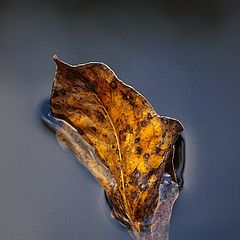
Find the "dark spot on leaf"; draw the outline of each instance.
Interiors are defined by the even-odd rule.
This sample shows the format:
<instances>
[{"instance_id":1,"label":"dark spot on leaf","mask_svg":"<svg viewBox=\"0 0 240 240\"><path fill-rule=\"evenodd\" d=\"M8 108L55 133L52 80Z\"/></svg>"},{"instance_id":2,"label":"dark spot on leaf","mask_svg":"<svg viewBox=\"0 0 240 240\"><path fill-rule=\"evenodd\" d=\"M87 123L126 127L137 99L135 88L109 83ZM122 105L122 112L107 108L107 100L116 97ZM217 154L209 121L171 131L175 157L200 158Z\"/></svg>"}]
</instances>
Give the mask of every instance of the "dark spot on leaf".
<instances>
[{"instance_id":1,"label":"dark spot on leaf","mask_svg":"<svg viewBox=\"0 0 240 240\"><path fill-rule=\"evenodd\" d=\"M94 132L96 132L97 128L96 130L96 127L91 127L91 130Z\"/></svg>"},{"instance_id":2,"label":"dark spot on leaf","mask_svg":"<svg viewBox=\"0 0 240 240\"><path fill-rule=\"evenodd\" d=\"M140 137L137 137L134 142L135 144L139 143L140 139Z\"/></svg>"},{"instance_id":3,"label":"dark spot on leaf","mask_svg":"<svg viewBox=\"0 0 240 240\"><path fill-rule=\"evenodd\" d=\"M137 106L134 101L134 98L130 91L129 90L126 92L121 91L121 94L123 98L123 100L126 100L130 102L128 103L132 106L134 107L132 108L136 108Z\"/></svg>"},{"instance_id":4,"label":"dark spot on leaf","mask_svg":"<svg viewBox=\"0 0 240 240\"><path fill-rule=\"evenodd\" d=\"M117 148L116 150L116 154L118 155L119 154L119 150Z\"/></svg>"},{"instance_id":5,"label":"dark spot on leaf","mask_svg":"<svg viewBox=\"0 0 240 240\"><path fill-rule=\"evenodd\" d=\"M156 147L155 152L157 154L159 154L161 150L159 147Z\"/></svg>"},{"instance_id":6,"label":"dark spot on leaf","mask_svg":"<svg viewBox=\"0 0 240 240\"><path fill-rule=\"evenodd\" d=\"M128 123L125 128L127 129L125 130L130 130L131 128L131 127Z\"/></svg>"},{"instance_id":7,"label":"dark spot on leaf","mask_svg":"<svg viewBox=\"0 0 240 240\"><path fill-rule=\"evenodd\" d=\"M128 90L126 93L127 97L129 100L133 100L133 97L130 91Z\"/></svg>"},{"instance_id":8,"label":"dark spot on leaf","mask_svg":"<svg viewBox=\"0 0 240 240\"><path fill-rule=\"evenodd\" d=\"M143 157L144 157L145 160L148 160L150 156L150 154L149 153L145 153Z\"/></svg>"},{"instance_id":9,"label":"dark spot on leaf","mask_svg":"<svg viewBox=\"0 0 240 240\"><path fill-rule=\"evenodd\" d=\"M102 122L106 119L105 118L102 112L98 111L96 111L96 116L99 121Z\"/></svg>"},{"instance_id":10,"label":"dark spot on leaf","mask_svg":"<svg viewBox=\"0 0 240 240\"><path fill-rule=\"evenodd\" d=\"M147 122L146 121L142 121L141 124L142 127L146 127L147 126Z\"/></svg>"},{"instance_id":11,"label":"dark spot on leaf","mask_svg":"<svg viewBox=\"0 0 240 240\"><path fill-rule=\"evenodd\" d=\"M138 146L136 149L136 154L141 154L142 152L142 148Z\"/></svg>"},{"instance_id":12,"label":"dark spot on leaf","mask_svg":"<svg viewBox=\"0 0 240 240\"><path fill-rule=\"evenodd\" d=\"M117 84L116 80L112 80L114 81L111 81L110 86L112 89L116 89L117 88Z\"/></svg>"},{"instance_id":13,"label":"dark spot on leaf","mask_svg":"<svg viewBox=\"0 0 240 240\"><path fill-rule=\"evenodd\" d=\"M127 100L127 96L125 95L123 95L123 100Z\"/></svg>"},{"instance_id":14,"label":"dark spot on leaf","mask_svg":"<svg viewBox=\"0 0 240 240\"><path fill-rule=\"evenodd\" d=\"M128 100L127 94L125 92L121 91L121 94L123 98L123 100Z\"/></svg>"},{"instance_id":15,"label":"dark spot on leaf","mask_svg":"<svg viewBox=\"0 0 240 240\"><path fill-rule=\"evenodd\" d=\"M123 96L123 100L127 100L127 95L125 94L121 95Z\"/></svg>"},{"instance_id":16,"label":"dark spot on leaf","mask_svg":"<svg viewBox=\"0 0 240 240\"><path fill-rule=\"evenodd\" d=\"M148 112L147 117L148 121L149 120L153 118L150 112L149 114Z\"/></svg>"},{"instance_id":17,"label":"dark spot on leaf","mask_svg":"<svg viewBox=\"0 0 240 240\"><path fill-rule=\"evenodd\" d=\"M128 131L129 133L133 133L133 127L131 125L127 124L125 128L127 132Z\"/></svg>"},{"instance_id":18,"label":"dark spot on leaf","mask_svg":"<svg viewBox=\"0 0 240 240\"><path fill-rule=\"evenodd\" d=\"M119 131L119 138L121 141L125 141L126 139L125 133L126 131L127 130L123 129Z\"/></svg>"}]
</instances>

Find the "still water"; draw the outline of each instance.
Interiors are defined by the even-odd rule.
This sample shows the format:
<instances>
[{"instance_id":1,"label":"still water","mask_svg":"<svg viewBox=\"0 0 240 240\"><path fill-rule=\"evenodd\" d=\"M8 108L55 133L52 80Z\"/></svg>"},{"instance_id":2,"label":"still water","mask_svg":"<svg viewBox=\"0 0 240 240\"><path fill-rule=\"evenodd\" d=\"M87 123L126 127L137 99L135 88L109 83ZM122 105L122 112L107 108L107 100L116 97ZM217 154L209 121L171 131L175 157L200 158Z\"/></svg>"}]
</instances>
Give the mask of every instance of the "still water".
<instances>
[{"instance_id":1,"label":"still water","mask_svg":"<svg viewBox=\"0 0 240 240\"><path fill-rule=\"evenodd\" d=\"M240 189L239 160L240 153L238 132L240 119L240 71L239 51L240 33L239 2L207 0L199 1L183 1L179 4L167 1L132 2L128 4L111 2L87 1L30 1L0 1L0 107L1 111L0 178L0 238L6 240L67 240L110 240L131 239L128 233L111 219L102 189L87 171L82 168L70 152L61 150L53 135L44 125L39 117L42 101L49 97L55 68L51 55L57 53L61 59L73 64L95 61L101 61L107 64L117 73L118 77L134 87L148 99L159 114L177 118L185 125L184 136L186 148L186 160L184 174L184 187L174 206L171 223L170 240L184 240L188 239L201 240L238 240L240 215L239 206Z\"/></svg>"}]
</instances>

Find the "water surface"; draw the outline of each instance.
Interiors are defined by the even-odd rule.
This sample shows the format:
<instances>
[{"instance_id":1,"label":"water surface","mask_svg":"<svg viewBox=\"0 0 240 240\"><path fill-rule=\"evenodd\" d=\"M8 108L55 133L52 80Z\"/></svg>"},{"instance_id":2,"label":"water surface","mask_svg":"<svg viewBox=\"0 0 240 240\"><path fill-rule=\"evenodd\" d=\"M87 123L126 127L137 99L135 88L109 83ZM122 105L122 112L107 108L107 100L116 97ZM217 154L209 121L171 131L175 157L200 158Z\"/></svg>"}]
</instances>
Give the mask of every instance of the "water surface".
<instances>
[{"instance_id":1,"label":"water surface","mask_svg":"<svg viewBox=\"0 0 240 240\"><path fill-rule=\"evenodd\" d=\"M239 53L240 49L240 28L239 1L224 0L182 1L178 4L173 1L150 1L143 3L132 1L128 4L120 2L90 1L25 1L0 1L0 107L1 111L0 178L0 238L7 240L44 240L49 239L70 240L109 240L132 239L127 232L112 221L104 208L105 200L101 188L88 172L81 167L70 152L62 152L55 139L39 118L39 111L42 101L49 97L55 69L55 65L51 58L54 53L71 64L84 63L90 61L101 61L106 63L123 79L143 94L152 104L156 111L160 114L177 118L185 125L184 137L186 146L186 163L184 173L184 187L174 207L170 235L171 240L201 239L235 240L239 239L238 227L240 219L239 204L240 190L238 186L240 179L238 171L240 164L238 157L240 153L238 134L240 118L240 71Z\"/></svg>"}]
</instances>

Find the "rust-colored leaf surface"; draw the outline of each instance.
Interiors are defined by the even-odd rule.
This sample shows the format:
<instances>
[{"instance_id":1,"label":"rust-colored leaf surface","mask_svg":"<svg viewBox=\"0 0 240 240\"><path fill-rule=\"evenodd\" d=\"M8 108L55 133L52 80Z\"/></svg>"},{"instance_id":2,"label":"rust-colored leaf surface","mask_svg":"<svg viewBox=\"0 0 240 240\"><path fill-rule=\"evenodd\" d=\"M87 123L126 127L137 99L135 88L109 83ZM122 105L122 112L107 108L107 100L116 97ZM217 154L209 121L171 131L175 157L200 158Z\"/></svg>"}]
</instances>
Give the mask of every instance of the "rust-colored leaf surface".
<instances>
[{"instance_id":1,"label":"rust-colored leaf surface","mask_svg":"<svg viewBox=\"0 0 240 240\"><path fill-rule=\"evenodd\" d=\"M79 159L98 180L105 190L113 206L113 215L122 223L136 233L143 231L144 223L148 217L152 216L158 204L160 180L164 172L168 172L175 181L175 176L172 161L174 150L174 144L184 127L176 120L166 117L159 116L145 98L135 90L121 81L108 66L102 63L89 63L72 66L61 61L55 56L54 58L57 68L51 96L51 110L53 117L65 120L57 132L58 139L61 143L71 147Z\"/></svg>"}]
</instances>

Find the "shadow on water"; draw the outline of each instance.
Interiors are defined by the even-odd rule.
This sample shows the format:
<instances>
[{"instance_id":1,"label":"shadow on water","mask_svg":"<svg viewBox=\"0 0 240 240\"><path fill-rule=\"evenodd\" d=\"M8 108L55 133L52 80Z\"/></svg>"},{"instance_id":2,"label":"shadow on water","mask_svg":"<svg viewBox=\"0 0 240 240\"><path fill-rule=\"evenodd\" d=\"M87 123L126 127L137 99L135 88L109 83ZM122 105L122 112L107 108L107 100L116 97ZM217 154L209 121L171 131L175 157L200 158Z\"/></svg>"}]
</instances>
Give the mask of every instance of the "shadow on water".
<instances>
[{"instance_id":1,"label":"shadow on water","mask_svg":"<svg viewBox=\"0 0 240 240\"><path fill-rule=\"evenodd\" d=\"M55 132L56 128L59 124L61 122L58 122L51 114L50 105L50 101L51 100L47 99L43 101L40 107L40 111L42 122L42 123L52 131Z\"/></svg>"},{"instance_id":2,"label":"shadow on water","mask_svg":"<svg viewBox=\"0 0 240 240\"><path fill-rule=\"evenodd\" d=\"M178 139L175 144L175 152L174 156L173 161L174 166L177 178L177 180L180 190L182 190L184 183L183 175L185 164L185 142L184 138L180 135Z\"/></svg>"}]
</instances>

